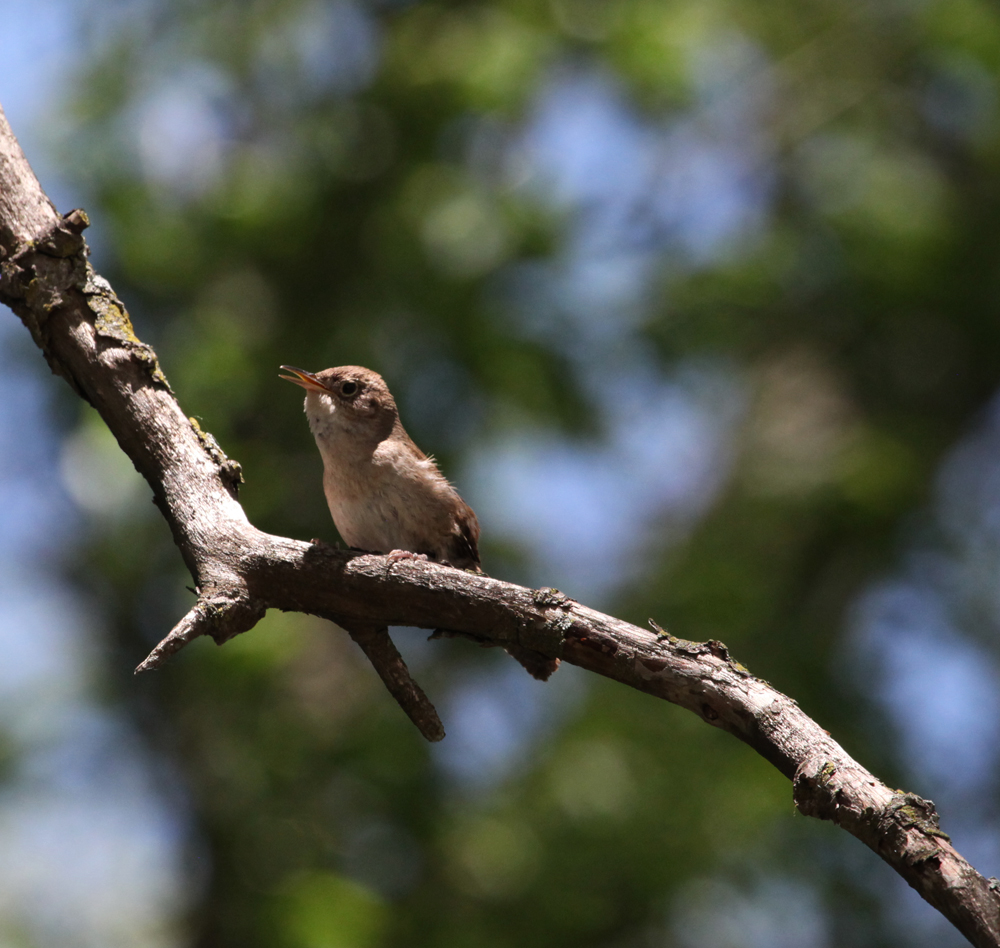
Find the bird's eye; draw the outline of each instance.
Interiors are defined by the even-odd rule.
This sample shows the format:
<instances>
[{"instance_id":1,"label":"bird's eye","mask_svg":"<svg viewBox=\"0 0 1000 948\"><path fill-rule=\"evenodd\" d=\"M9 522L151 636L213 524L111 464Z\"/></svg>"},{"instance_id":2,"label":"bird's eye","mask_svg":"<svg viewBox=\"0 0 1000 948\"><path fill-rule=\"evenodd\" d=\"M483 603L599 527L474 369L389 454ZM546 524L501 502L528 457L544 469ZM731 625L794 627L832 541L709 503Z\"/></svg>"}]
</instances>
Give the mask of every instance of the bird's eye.
<instances>
[{"instance_id":1,"label":"bird's eye","mask_svg":"<svg viewBox=\"0 0 1000 948\"><path fill-rule=\"evenodd\" d=\"M342 383L340 390L343 396L350 397L356 394L359 390L359 386L357 382L352 380L349 380Z\"/></svg>"}]
</instances>

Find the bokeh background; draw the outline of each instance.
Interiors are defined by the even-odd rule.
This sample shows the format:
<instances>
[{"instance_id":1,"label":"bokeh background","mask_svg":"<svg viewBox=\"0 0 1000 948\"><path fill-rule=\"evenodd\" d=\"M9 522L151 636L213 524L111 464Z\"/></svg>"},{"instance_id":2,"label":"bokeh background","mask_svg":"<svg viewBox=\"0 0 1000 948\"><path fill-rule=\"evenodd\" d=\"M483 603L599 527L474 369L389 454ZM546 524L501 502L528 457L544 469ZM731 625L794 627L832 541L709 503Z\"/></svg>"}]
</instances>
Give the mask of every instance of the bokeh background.
<instances>
[{"instance_id":1,"label":"bokeh background","mask_svg":"<svg viewBox=\"0 0 1000 948\"><path fill-rule=\"evenodd\" d=\"M277 379L277 365L367 364L387 376L412 436L439 459L482 520L484 567L498 578L549 586L642 625L650 615L682 637L723 639L741 661L791 696L885 781L934 799L959 849L986 875L1000 874L998 803L1000 598L1000 9L986 0L507 0L457 3L312 0L5 0L0 10L0 102L59 210L88 209L94 261L129 305L139 335L154 345L183 406L244 466L243 503L258 527L288 536L336 540L320 491L320 464L294 389ZM144 486L94 413L51 376L22 326L5 310L0 332L0 940L2 948L560 948L829 948L963 945L962 939L855 839L794 814L789 784L744 746L671 706L566 667L543 686L500 653L398 629L399 645L442 714L449 737L430 748L389 699L342 632L307 616L275 614L223 649L199 640L158 674L133 679L132 668L190 605L189 579Z\"/></svg>"}]
</instances>

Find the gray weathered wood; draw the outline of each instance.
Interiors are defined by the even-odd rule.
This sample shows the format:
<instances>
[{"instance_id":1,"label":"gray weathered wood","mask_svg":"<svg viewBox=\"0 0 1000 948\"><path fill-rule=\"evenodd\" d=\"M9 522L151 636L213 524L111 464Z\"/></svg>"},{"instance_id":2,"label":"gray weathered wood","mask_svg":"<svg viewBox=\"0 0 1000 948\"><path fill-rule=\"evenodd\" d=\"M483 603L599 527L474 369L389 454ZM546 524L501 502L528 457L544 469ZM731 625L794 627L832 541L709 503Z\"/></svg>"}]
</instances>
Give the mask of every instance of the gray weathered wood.
<instances>
[{"instance_id":1,"label":"gray weathered wood","mask_svg":"<svg viewBox=\"0 0 1000 948\"><path fill-rule=\"evenodd\" d=\"M240 466L227 458L213 438L182 412L151 350L136 337L125 309L109 287L89 266L81 233L87 222L81 211L60 218L40 188L0 111L0 299L20 316L53 369L98 410L121 446L148 482L196 583L198 602L139 668L153 669L197 636L208 635L220 643L253 627L268 608L305 612L329 619L354 632L391 688L430 739L439 736L435 713L420 705L422 694L379 636L389 624L449 630L489 644L519 644L677 704L750 745L792 781L794 802L802 813L835 822L874 850L979 948L1000 947L1000 902L996 880L986 880L952 847L930 802L889 788L859 764L791 700L732 660L721 642L693 643L634 626L587 608L550 589L533 590L433 563L349 552L262 533L248 521L237 499Z\"/></svg>"}]
</instances>

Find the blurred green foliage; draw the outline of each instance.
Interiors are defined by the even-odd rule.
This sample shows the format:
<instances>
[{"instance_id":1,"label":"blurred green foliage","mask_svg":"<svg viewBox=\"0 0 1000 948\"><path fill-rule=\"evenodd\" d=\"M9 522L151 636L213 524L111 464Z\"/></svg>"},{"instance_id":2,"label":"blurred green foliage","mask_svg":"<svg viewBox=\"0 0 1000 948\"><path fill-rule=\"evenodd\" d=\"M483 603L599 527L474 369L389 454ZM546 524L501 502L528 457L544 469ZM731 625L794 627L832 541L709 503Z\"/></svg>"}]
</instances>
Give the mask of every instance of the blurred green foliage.
<instances>
[{"instance_id":1,"label":"blurred green foliage","mask_svg":"<svg viewBox=\"0 0 1000 948\"><path fill-rule=\"evenodd\" d=\"M90 52L60 132L66 167L87 189L101 268L131 308L139 334L154 343L181 402L244 468L246 512L262 529L303 538L333 535L319 486L320 466L296 396L276 380L277 365L368 364L388 377L410 432L457 477L463 459L506 432L561 430L597 442L607 435L605 365L630 373L635 352L666 378L686 363L724 367L745 394L728 473L711 507L673 542L656 542L608 608L640 624L651 614L686 639L722 638L749 667L791 695L889 783L905 779L877 708L842 673L846 607L892 561L903 523L926 503L936 464L995 390L1000 376L1000 141L997 100L1000 10L983 0L927 0L919 4L800 0L767 5L736 0L513 0L355 5L314 0L153 0L142 4L92 4ZM275 616L220 650L198 642L157 677L134 684L126 672L191 602L166 530L151 511L95 522L81 578L103 594L117 646L107 684L182 776L193 823L192 850L206 854L203 886L191 890L190 944L212 948L639 946L692 944L673 924L699 880L721 877L748 888L773 875L815 886L828 945L897 945L898 929L873 894L887 877L831 828L793 817L789 785L748 750L675 709L606 682L570 678L575 696L499 780L458 785L376 684L345 637L305 616ZM566 265L589 215L523 156L539 102L569 74L603 77L650 140L680 128L715 134L746 162L736 177L756 195L757 216L702 251L651 225L638 240L649 274L639 317L612 308L596 318L612 328L589 336L546 294L514 293L515 275ZM438 701L472 674L500 675L501 657L449 642L422 654L417 673ZM484 524L485 565L496 575L549 581L525 570L525 551ZM652 192L628 212L651 216Z\"/></svg>"}]
</instances>

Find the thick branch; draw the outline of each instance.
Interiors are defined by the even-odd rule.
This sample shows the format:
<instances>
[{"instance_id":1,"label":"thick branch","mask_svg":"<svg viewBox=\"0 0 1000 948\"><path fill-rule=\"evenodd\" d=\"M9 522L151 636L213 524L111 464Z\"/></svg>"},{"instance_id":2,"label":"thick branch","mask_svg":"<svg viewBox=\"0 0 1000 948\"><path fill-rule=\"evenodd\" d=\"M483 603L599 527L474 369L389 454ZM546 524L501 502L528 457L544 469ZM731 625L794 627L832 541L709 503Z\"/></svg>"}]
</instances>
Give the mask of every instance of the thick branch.
<instances>
[{"instance_id":1,"label":"thick branch","mask_svg":"<svg viewBox=\"0 0 1000 948\"><path fill-rule=\"evenodd\" d=\"M440 721L409 677L383 630L392 624L451 629L487 643L518 646L566 661L684 707L750 745L793 781L795 803L804 814L834 821L878 853L977 946L1000 946L1000 896L955 850L940 829L932 803L891 790L856 762L791 700L732 660L720 642L694 643L639 628L582 606L551 589L533 590L433 563L346 552L262 533L250 524L236 498L240 469L180 409L150 349L136 338L125 310L106 283L90 270L80 232L87 221L80 214L60 218L42 193L0 111L0 298L23 319L52 368L99 411L122 447L149 483L199 589L199 602L139 668L153 668L197 635L210 634L218 643L252 627L267 607L324 616L353 631L390 686L429 738L439 733Z\"/></svg>"}]
</instances>

